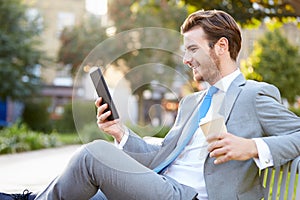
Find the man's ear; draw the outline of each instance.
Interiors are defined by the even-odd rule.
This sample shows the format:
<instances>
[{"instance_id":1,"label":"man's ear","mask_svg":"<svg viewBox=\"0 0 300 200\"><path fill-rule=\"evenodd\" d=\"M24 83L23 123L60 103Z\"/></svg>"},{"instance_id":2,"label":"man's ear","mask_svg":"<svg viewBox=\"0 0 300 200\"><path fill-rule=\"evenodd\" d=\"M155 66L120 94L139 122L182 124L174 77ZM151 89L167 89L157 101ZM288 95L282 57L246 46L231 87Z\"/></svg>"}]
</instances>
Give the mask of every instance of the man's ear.
<instances>
[{"instance_id":1,"label":"man's ear","mask_svg":"<svg viewBox=\"0 0 300 200\"><path fill-rule=\"evenodd\" d=\"M227 38L225 37L221 37L217 42L215 45L215 48L216 54L220 56L229 51L229 43Z\"/></svg>"}]
</instances>

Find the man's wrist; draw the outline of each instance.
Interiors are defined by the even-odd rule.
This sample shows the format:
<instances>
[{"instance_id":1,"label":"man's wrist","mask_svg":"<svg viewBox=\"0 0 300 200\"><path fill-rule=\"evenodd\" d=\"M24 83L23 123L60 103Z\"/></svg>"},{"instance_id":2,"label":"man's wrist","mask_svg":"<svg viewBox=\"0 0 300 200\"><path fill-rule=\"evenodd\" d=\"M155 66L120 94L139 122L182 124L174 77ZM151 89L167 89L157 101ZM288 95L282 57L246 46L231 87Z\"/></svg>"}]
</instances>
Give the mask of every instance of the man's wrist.
<instances>
[{"instance_id":1,"label":"man's wrist","mask_svg":"<svg viewBox=\"0 0 300 200\"><path fill-rule=\"evenodd\" d=\"M273 158L271 154L270 150L268 146L264 141L262 138L254 138L251 140L255 141L258 153L258 158L254 158L254 160L256 164L260 169L264 169L268 167L270 167L274 165L273 160Z\"/></svg>"},{"instance_id":2,"label":"man's wrist","mask_svg":"<svg viewBox=\"0 0 300 200\"><path fill-rule=\"evenodd\" d=\"M118 138L114 137L115 141L116 142L114 142L117 148L122 149L123 149L124 144L125 145L127 141L129 136L129 132L127 128L125 127L123 127L123 130L119 133L121 133Z\"/></svg>"},{"instance_id":3,"label":"man's wrist","mask_svg":"<svg viewBox=\"0 0 300 200\"><path fill-rule=\"evenodd\" d=\"M256 142L252 139L250 139L251 145L251 149L250 147L251 152L250 153L252 158L259 158L258 150L257 147Z\"/></svg>"},{"instance_id":4,"label":"man's wrist","mask_svg":"<svg viewBox=\"0 0 300 200\"><path fill-rule=\"evenodd\" d=\"M114 137L117 142L120 143L121 142L124 135L124 132L121 132L119 135Z\"/></svg>"},{"instance_id":5,"label":"man's wrist","mask_svg":"<svg viewBox=\"0 0 300 200\"><path fill-rule=\"evenodd\" d=\"M121 142L123 137L125 134L126 129L125 129L124 125L120 124L119 126L119 130L117 134L113 135L113 136L116 141L116 142L120 143Z\"/></svg>"}]
</instances>

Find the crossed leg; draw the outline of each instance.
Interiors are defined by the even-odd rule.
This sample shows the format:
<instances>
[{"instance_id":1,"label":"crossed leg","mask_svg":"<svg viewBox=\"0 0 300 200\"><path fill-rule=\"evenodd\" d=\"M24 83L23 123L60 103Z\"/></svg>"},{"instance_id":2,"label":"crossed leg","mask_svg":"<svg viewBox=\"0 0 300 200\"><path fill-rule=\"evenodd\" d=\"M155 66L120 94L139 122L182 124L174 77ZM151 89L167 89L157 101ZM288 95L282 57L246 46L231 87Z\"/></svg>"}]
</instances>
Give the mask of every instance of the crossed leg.
<instances>
[{"instance_id":1,"label":"crossed leg","mask_svg":"<svg viewBox=\"0 0 300 200\"><path fill-rule=\"evenodd\" d=\"M109 200L119 200L117 199L128 200L140 199L147 200L159 199L166 200L193 199L196 193L192 188L182 185L175 181L167 177L160 175L145 167L122 151L118 149L113 145L104 141L99 140L85 145L76 152L70 161L63 173L57 178L43 191L34 199L39 200L41 199L46 200L66 199L71 200L84 199L88 200L100 189Z\"/></svg>"}]
</instances>

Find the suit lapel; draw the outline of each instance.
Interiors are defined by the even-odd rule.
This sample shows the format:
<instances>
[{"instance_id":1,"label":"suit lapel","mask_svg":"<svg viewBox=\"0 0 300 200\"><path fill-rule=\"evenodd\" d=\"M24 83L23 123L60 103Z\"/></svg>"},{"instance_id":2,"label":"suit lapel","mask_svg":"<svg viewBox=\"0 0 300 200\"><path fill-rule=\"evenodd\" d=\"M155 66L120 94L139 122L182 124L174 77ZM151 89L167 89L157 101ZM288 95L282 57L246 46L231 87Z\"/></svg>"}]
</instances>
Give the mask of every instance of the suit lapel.
<instances>
[{"instance_id":1,"label":"suit lapel","mask_svg":"<svg viewBox=\"0 0 300 200\"><path fill-rule=\"evenodd\" d=\"M199 114L199 111L200 103L206 93L202 92L195 98L191 99L191 102L187 103L188 107L187 105L186 110L183 110L183 113L187 113L187 114L184 125L183 126L182 132L178 140L177 145L177 146L181 146L182 143L189 133L191 128L192 127L197 126L193 123L197 123L199 122L193 119L198 118Z\"/></svg>"},{"instance_id":2,"label":"suit lapel","mask_svg":"<svg viewBox=\"0 0 300 200\"><path fill-rule=\"evenodd\" d=\"M226 124L234 104L237 98L242 90L241 86L245 85L246 81L243 75L241 73L231 84L227 91L223 102L219 112L223 117L224 115L225 122Z\"/></svg>"},{"instance_id":3,"label":"suit lapel","mask_svg":"<svg viewBox=\"0 0 300 200\"><path fill-rule=\"evenodd\" d=\"M172 157L172 153L176 148L177 147L181 145L184 140L184 139L188 133L189 129L193 124L193 123L191 119L196 116L197 112L199 109L199 105L201 101L204 96L204 92L200 93L194 97L185 100L188 101L184 103L181 108L180 107L182 113L180 126L178 126L174 133L176 133L168 143L167 145L163 146L161 150L160 151L152 161L149 166L149 168L153 168L160 164L162 162Z\"/></svg>"}]
</instances>

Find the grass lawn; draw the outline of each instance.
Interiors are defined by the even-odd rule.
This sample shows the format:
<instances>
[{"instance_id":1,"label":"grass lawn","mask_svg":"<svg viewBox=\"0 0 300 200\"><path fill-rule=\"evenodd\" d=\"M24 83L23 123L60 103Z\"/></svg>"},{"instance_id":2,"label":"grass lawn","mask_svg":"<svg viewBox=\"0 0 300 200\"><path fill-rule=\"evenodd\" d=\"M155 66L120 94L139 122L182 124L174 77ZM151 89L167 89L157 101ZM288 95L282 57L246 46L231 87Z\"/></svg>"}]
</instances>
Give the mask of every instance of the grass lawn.
<instances>
[{"instance_id":1,"label":"grass lawn","mask_svg":"<svg viewBox=\"0 0 300 200\"><path fill-rule=\"evenodd\" d=\"M78 135L79 134L73 133L65 133L61 134L57 134L58 140L64 145L78 144L82 144L82 143Z\"/></svg>"}]
</instances>

